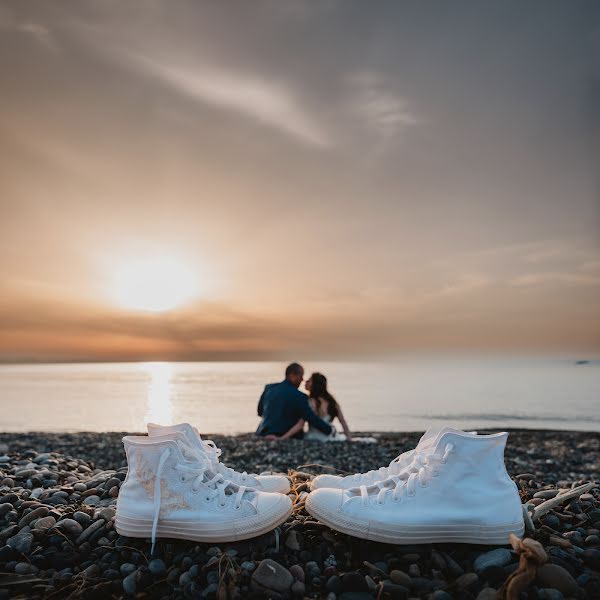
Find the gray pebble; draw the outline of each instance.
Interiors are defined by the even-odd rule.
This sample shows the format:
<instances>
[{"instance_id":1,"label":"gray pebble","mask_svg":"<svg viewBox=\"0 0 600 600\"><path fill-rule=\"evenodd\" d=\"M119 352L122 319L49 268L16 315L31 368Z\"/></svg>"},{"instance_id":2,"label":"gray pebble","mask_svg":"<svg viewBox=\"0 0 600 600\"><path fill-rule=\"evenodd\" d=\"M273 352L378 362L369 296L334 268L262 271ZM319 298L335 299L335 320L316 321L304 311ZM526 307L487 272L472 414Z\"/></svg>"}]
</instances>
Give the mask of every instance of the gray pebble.
<instances>
[{"instance_id":1,"label":"gray pebble","mask_svg":"<svg viewBox=\"0 0 600 600\"><path fill-rule=\"evenodd\" d=\"M123 577L126 577L131 574L135 572L137 568L134 564L130 563L123 563L120 567L120 572Z\"/></svg>"},{"instance_id":2,"label":"gray pebble","mask_svg":"<svg viewBox=\"0 0 600 600\"><path fill-rule=\"evenodd\" d=\"M33 535L30 533L21 533L9 538L6 543L16 551L22 554L28 554L31 548L33 541Z\"/></svg>"},{"instance_id":3,"label":"gray pebble","mask_svg":"<svg viewBox=\"0 0 600 600\"><path fill-rule=\"evenodd\" d=\"M82 525L75 520L70 518L66 518L59 521L56 526L59 529L64 533L68 535L78 535L82 533L83 529Z\"/></svg>"},{"instance_id":4,"label":"gray pebble","mask_svg":"<svg viewBox=\"0 0 600 600\"><path fill-rule=\"evenodd\" d=\"M148 564L148 568L150 572L154 575L159 576L165 574L167 570L166 566L163 560L159 559L152 559Z\"/></svg>"},{"instance_id":5,"label":"gray pebble","mask_svg":"<svg viewBox=\"0 0 600 600\"><path fill-rule=\"evenodd\" d=\"M252 581L257 584L265 588L279 592L284 592L290 589L293 582L293 576L288 570L271 559L263 559L260 563L252 576Z\"/></svg>"},{"instance_id":6,"label":"gray pebble","mask_svg":"<svg viewBox=\"0 0 600 600\"><path fill-rule=\"evenodd\" d=\"M135 595L137 586L136 577L137 573L133 572L123 579L122 583L124 592L129 595Z\"/></svg>"}]
</instances>

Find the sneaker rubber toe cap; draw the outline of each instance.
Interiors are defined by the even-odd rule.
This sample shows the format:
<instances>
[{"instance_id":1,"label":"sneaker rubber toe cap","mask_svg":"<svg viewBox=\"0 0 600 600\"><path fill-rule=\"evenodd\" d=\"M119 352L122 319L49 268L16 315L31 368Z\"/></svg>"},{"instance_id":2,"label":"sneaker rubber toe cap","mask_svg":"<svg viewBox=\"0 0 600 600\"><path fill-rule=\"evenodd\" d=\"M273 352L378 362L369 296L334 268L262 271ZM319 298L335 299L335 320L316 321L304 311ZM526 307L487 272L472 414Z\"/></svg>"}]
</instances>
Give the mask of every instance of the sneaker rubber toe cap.
<instances>
[{"instance_id":1,"label":"sneaker rubber toe cap","mask_svg":"<svg viewBox=\"0 0 600 600\"><path fill-rule=\"evenodd\" d=\"M311 490L315 490L325 488L344 489L344 480L341 476L331 475L326 474L324 475L320 475L313 479L311 483Z\"/></svg>"}]
</instances>

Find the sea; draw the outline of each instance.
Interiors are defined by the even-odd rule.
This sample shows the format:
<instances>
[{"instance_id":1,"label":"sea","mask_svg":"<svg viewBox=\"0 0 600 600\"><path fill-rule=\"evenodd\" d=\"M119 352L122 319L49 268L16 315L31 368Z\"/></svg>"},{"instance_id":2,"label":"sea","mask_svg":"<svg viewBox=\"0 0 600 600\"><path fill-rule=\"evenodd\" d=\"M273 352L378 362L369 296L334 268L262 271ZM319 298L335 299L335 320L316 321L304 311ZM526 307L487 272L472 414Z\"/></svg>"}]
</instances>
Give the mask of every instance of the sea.
<instances>
[{"instance_id":1,"label":"sea","mask_svg":"<svg viewBox=\"0 0 600 600\"><path fill-rule=\"evenodd\" d=\"M317 370L327 376L330 390L339 402L351 430L364 432L387 431L422 431L431 426L448 425L468 430L517 428L600 431L600 360L587 360L581 357L420 357L400 357L382 362L304 362L307 375ZM0 432L142 431L148 421L166 424L188 421L205 433L235 434L255 431L260 420L255 409L265 384L282 380L285 364L280 362L140 362L135 363L20 364L0 365Z\"/></svg>"}]
</instances>

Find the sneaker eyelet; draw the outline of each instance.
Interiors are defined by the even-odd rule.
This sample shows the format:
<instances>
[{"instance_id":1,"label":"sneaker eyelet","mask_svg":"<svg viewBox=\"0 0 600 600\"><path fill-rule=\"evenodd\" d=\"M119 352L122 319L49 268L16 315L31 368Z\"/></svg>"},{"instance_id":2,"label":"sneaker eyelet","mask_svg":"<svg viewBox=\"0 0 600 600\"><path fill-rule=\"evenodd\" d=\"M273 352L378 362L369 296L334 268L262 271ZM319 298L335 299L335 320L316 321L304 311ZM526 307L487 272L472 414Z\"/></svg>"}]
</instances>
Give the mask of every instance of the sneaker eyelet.
<instances>
[{"instance_id":1,"label":"sneaker eyelet","mask_svg":"<svg viewBox=\"0 0 600 600\"><path fill-rule=\"evenodd\" d=\"M207 496L203 499L207 502L210 502L211 500L211 498Z\"/></svg>"},{"instance_id":2,"label":"sneaker eyelet","mask_svg":"<svg viewBox=\"0 0 600 600\"><path fill-rule=\"evenodd\" d=\"M240 510L241 509L241 505L237 506L239 505L234 505L234 509L236 510Z\"/></svg>"},{"instance_id":3,"label":"sneaker eyelet","mask_svg":"<svg viewBox=\"0 0 600 600\"><path fill-rule=\"evenodd\" d=\"M219 503L219 507L224 508L225 508L227 504L225 503Z\"/></svg>"},{"instance_id":4,"label":"sneaker eyelet","mask_svg":"<svg viewBox=\"0 0 600 600\"><path fill-rule=\"evenodd\" d=\"M184 475L183 474L180 478L180 481L183 483L185 483L186 479Z\"/></svg>"}]
</instances>

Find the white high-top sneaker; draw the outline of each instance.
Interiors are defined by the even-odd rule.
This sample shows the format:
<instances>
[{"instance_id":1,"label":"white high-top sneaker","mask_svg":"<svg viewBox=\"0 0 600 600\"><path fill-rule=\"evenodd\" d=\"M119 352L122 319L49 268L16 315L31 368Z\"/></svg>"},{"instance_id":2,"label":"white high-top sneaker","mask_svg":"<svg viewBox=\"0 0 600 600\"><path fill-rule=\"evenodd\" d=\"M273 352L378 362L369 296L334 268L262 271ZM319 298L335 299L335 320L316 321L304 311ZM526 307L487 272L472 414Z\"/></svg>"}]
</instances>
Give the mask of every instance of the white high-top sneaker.
<instances>
[{"instance_id":1,"label":"white high-top sneaker","mask_svg":"<svg viewBox=\"0 0 600 600\"><path fill-rule=\"evenodd\" d=\"M343 476L330 475L326 474L317 476L311 483L311 489L329 488L348 489L364 485L371 485L377 482L399 474L411 466L415 451L422 447L442 431L450 431L453 429L446 427L441 428L431 428L427 430L421 438L415 450L411 450L403 453L390 462L388 466L384 466L367 472L341 477Z\"/></svg>"},{"instance_id":2,"label":"white high-top sneaker","mask_svg":"<svg viewBox=\"0 0 600 600\"><path fill-rule=\"evenodd\" d=\"M480 435L445 429L414 453L413 462L419 465L418 469L407 470L370 486L364 485L346 490L330 488L317 489L309 494L306 501L306 509L310 514L335 530L365 539L396 544L440 543L447 542L483 544L507 544L510 532L522 537L524 529L522 507L517 488L506 472L504 461L504 451L508 433Z\"/></svg>"},{"instance_id":3,"label":"white high-top sneaker","mask_svg":"<svg viewBox=\"0 0 600 600\"><path fill-rule=\"evenodd\" d=\"M220 462L219 457L222 451L210 440L203 440L197 429L187 423L182 423L170 426L164 426L148 422L147 427L149 436L162 435L175 432L182 432L186 437L190 445L203 454L210 460L215 471L221 474L225 478L238 484L252 487L260 491L281 493L286 495L290 490L290 484L288 478L282 475L265 475L249 474L245 471L240 473Z\"/></svg>"},{"instance_id":4,"label":"white high-top sneaker","mask_svg":"<svg viewBox=\"0 0 600 600\"><path fill-rule=\"evenodd\" d=\"M152 538L152 550L157 537L178 538L202 542L216 543L242 540L266 533L285 521L292 511L292 503L289 497L281 494L256 491L225 480L221 474L213 472L211 461L205 458L199 460L198 453L187 445L185 437L181 432L169 435L153 437L139 436L127 436L123 438L128 464L128 473L118 496L115 526L118 533L126 537Z\"/></svg>"}]
</instances>

